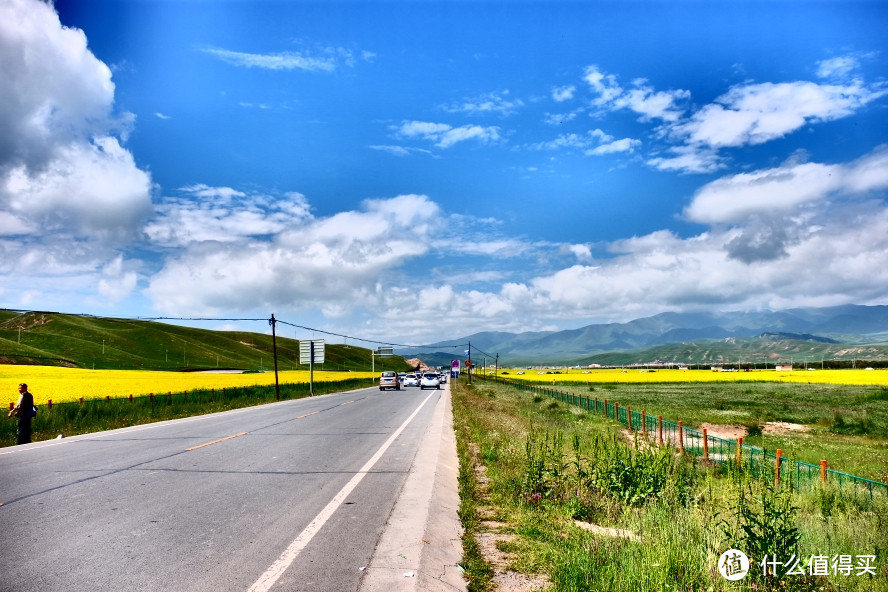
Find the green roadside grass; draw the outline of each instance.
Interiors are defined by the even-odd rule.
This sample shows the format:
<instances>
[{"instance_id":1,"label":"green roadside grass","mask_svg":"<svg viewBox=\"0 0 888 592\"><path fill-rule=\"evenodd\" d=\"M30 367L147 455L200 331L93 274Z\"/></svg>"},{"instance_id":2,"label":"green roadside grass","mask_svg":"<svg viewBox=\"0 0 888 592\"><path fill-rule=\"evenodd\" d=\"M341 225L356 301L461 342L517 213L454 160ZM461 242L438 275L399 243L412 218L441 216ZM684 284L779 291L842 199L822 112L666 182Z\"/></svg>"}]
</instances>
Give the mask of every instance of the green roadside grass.
<instances>
[{"instance_id":1,"label":"green roadside grass","mask_svg":"<svg viewBox=\"0 0 888 592\"><path fill-rule=\"evenodd\" d=\"M658 383L642 384L620 383L558 385L557 389L576 395L604 400L640 411L644 408L649 416L662 415L665 420L699 430L706 424L711 435L720 426L745 429L744 443L773 452L781 448L784 456L816 465L826 459L832 469L878 481L888 479L888 387L879 386L761 382L725 383ZM780 433L769 433L764 427L770 422L783 422L805 427L799 431L784 430Z\"/></svg>"},{"instance_id":2,"label":"green roadside grass","mask_svg":"<svg viewBox=\"0 0 888 592\"><path fill-rule=\"evenodd\" d=\"M454 420L460 457L461 517L466 529L464 567L471 591L493 591L501 574L512 572L537 580L548 591L742 591L763 590L888 591L888 501L880 494L870 496L854 491L817 487L803 493L768 483L738 468L710 465L679 455L673 448L652 448L627 440L618 423L540 395L492 382L465 383L462 379L452 383ZM720 555L731 548L745 551L753 562L748 576L737 582L726 581L718 571ZM778 565L777 575L763 575L760 563L766 554L776 554L782 563L798 558L805 575L788 574ZM661 392L655 408L665 416L670 409ZM676 411L694 407L679 396ZM821 557L826 557L828 575L821 574ZM625 390L619 393L621 404L630 404ZM855 566L845 574L841 569L849 560ZM491 542L499 558L491 558Z\"/></svg>"}]
</instances>

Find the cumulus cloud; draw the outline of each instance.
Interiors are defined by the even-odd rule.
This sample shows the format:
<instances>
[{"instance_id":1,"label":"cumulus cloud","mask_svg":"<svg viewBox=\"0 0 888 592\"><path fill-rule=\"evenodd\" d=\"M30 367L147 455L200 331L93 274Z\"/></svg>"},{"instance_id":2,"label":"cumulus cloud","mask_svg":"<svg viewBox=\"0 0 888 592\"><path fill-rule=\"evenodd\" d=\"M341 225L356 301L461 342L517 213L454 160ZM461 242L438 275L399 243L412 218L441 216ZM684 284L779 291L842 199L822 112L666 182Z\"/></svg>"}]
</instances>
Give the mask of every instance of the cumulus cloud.
<instances>
[{"instance_id":1,"label":"cumulus cloud","mask_svg":"<svg viewBox=\"0 0 888 592\"><path fill-rule=\"evenodd\" d=\"M330 312L371 298L381 274L427 252L428 238L439 228L440 209L425 196L403 195L390 199L367 200L360 211L343 212L327 218L294 217L279 221L283 227L270 238L243 240L236 242L215 240L211 237L196 237L184 251L177 252L151 280L147 293L161 310L202 312L251 309L255 307L284 306L295 308L319 307Z\"/></svg>"},{"instance_id":2,"label":"cumulus cloud","mask_svg":"<svg viewBox=\"0 0 888 592\"><path fill-rule=\"evenodd\" d=\"M145 233L155 244L166 247L184 247L198 242L213 241L221 243L238 242L250 237L274 235L311 218L308 202L301 193L290 193L278 198L260 194L248 194L225 187L214 188L204 185L194 185L182 189L184 196L166 198L157 206L156 216L145 228Z\"/></svg>"},{"instance_id":3,"label":"cumulus cloud","mask_svg":"<svg viewBox=\"0 0 888 592\"><path fill-rule=\"evenodd\" d=\"M884 90L873 90L856 83L849 85L821 85L811 82L800 81L787 83L767 83L736 86L717 99L715 103L704 107L693 115L690 120L674 127L672 133L684 138L690 143L716 147L733 147L751 144L760 144L786 135L810 123L829 121L847 116L873 100L885 94Z\"/></svg>"},{"instance_id":4,"label":"cumulus cloud","mask_svg":"<svg viewBox=\"0 0 888 592\"><path fill-rule=\"evenodd\" d=\"M44 306L52 303L46 292L57 293L62 301L71 296L67 290L82 290L116 300L130 291L137 276L117 249L137 238L152 209L150 175L136 166L132 155L122 144L135 119L130 113L114 113L114 89L110 69L90 52L82 30L62 26L51 4L32 0L9 0L0 7L0 144L0 234L13 240L0 240L0 275L16 278L15 285L28 285L29 298L45 298Z\"/></svg>"},{"instance_id":5,"label":"cumulus cloud","mask_svg":"<svg viewBox=\"0 0 888 592\"><path fill-rule=\"evenodd\" d=\"M782 215L788 212L796 212L806 204L821 202L835 195L864 194L870 191L888 189L888 149L883 147L855 162L842 165L831 165L815 163L789 163L780 167L725 177L707 184L697 191L692 201L685 210L685 215L693 221L710 224L741 222L751 217L762 215Z\"/></svg>"},{"instance_id":6,"label":"cumulus cloud","mask_svg":"<svg viewBox=\"0 0 888 592\"><path fill-rule=\"evenodd\" d=\"M574 85L564 85L566 86L557 87L552 90L552 99L556 102L562 102L567 101L573 98L576 88Z\"/></svg>"},{"instance_id":7,"label":"cumulus cloud","mask_svg":"<svg viewBox=\"0 0 888 592\"><path fill-rule=\"evenodd\" d=\"M639 115L642 122L656 119L668 122L678 121L685 109L679 105L690 97L690 92L685 90L656 91L643 79L635 79L629 89L624 89L619 83L616 75L602 72L598 66L592 65L586 67L583 78L596 96L591 103L600 109L611 110L629 109Z\"/></svg>"}]
</instances>

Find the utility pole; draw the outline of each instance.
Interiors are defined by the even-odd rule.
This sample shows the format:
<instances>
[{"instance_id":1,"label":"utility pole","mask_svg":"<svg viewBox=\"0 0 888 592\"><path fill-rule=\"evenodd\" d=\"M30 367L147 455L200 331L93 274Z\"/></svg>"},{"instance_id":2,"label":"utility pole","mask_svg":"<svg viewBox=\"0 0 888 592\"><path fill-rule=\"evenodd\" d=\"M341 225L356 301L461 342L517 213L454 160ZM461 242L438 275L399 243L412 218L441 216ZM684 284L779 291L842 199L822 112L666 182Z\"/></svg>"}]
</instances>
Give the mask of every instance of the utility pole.
<instances>
[{"instance_id":1,"label":"utility pole","mask_svg":"<svg viewBox=\"0 0 888 592\"><path fill-rule=\"evenodd\" d=\"M280 394L278 376L278 363L277 359L276 338L276 334L275 327L277 322L273 313L268 321L272 328L273 340L273 354L274 358L275 380L275 384L276 400L280 400Z\"/></svg>"}]
</instances>

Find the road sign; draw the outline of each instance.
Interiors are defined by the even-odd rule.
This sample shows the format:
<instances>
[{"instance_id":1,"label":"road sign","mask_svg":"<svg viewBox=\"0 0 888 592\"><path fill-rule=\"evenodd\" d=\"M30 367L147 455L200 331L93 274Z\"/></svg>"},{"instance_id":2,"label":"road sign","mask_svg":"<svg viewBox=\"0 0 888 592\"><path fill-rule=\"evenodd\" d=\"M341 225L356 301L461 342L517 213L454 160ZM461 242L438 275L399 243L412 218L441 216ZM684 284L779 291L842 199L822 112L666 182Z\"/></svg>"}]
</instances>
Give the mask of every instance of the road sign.
<instances>
[{"instance_id":1,"label":"road sign","mask_svg":"<svg viewBox=\"0 0 888 592\"><path fill-rule=\"evenodd\" d=\"M324 355L325 351L323 338L316 340L301 340L299 343L299 349L300 353L299 364L324 363ZM314 354L314 358L312 361L312 349Z\"/></svg>"},{"instance_id":2,"label":"road sign","mask_svg":"<svg viewBox=\"0 0 888 592\"><path fill-rule=\"evenodd\" d=\"M378 347L376 352L377 357L393 357L393 347Z\"/></svg>"},{"instance_id":3,"label":"road sign","mask_svg":"<svg viewBox=\"0 0 888 592\"><path fill-rule=\"evenodd\" d=\"M457 368L457 370L460 366L460 361L455 359L456 360L452 360L451 365L452 368Z\"/></svg>"}]
</instances>

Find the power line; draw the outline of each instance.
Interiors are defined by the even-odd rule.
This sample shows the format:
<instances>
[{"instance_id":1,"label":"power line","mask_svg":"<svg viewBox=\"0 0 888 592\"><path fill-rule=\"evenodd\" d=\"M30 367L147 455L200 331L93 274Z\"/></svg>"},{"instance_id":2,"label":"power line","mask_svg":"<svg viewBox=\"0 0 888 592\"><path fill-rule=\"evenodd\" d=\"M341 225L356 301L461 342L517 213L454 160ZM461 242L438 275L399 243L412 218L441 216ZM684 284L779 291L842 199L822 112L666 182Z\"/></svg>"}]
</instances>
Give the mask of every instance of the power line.
<instances>
[{"instance_id":1,"label":"power line","mask_svg":"<svg viewBox=\"0 0 888 592\"><path fill-rule=\"evenodd\" d=\"M438 345L423 345L403 344L383 341L348 335L292 323L279 319L274 319L275 323L280 323L300 329L367 343L403 348L418 349L444 349L464 347L468 344ZM184 317L160 316L158 317L138 317L122 320L163 321L180 321L243 322L271 322L272 318L244 318L202 317ZM99 318L111 320L121 320L121 318L100 317L96 315L84 313L63 313L48 311L41 311L5 309L20 313L57 314L68 314L72 316Z\"/></svg>"}]
</instances>

